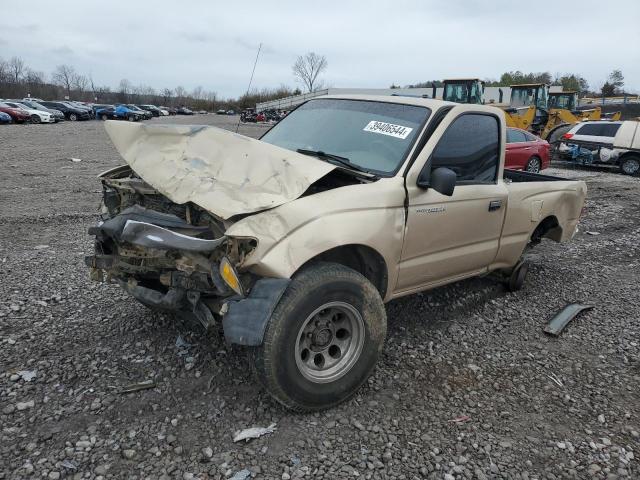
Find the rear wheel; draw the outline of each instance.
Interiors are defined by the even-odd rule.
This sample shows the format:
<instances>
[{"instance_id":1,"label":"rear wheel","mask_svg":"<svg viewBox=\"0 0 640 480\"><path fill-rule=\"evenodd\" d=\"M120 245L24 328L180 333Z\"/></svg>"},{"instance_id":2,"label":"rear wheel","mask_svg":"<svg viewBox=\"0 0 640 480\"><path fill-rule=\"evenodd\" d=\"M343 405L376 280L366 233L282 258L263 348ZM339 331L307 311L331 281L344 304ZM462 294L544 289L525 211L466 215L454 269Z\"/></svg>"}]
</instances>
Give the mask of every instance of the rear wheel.
<instances>
[{"instance_id":1,"label":"rear wheel","mask_svg":"<svg viewBox=\"0 0 640 480\"><path fill-rule=\"evenodd\" d=\"M541 169L541 159L536 156L532 156L527 162L525 166L525 170L528 172L535 173L539 173Z\"/></svg>"},{"instance_id":2,"label":"rear wheel","mask_svg":"<svg viewBox=\"0 0 640 480\"><path fill-rule=\"evenodd\" d=\"M295 276L274 311L266 328L263 344L251 350L253 364L258 379L272 396L286 407L298 411L312 411L331 407L351 397L368 377L373 369L381 351L386 333L386 314L380 294L368 280L357 272L341 265L330 263L319 263L304 270Z\"/></svg>"},{"instance_id":3,"label":"rear wheel","mask_svg":"<svg viewBox=\"0 0 640 480\"><path fill-rule=\"evenodd\" d=\"M629 155L631 156L626 156L620 159L619 163L619 167L621 172L627 175L637 175L640 171L640 157L633 155Z\"/></svg>"},{"instance_id":4,"label":"rear wheel","mask_svg":"<svg viewBox=\"0 0 640 480\"><path fill-rule=\"evenodd\" d=\"M108 118L109 117L105 114L103 114L100 116L101 120L106 121Z\"/></svg>"},{"instance_id":5,"label":"rear wheel","mask_svg":"<svg viewBox=\"0 0 640 480\"><path fill-rule=\"evenodd\" d=\"M36 114L32 114L34 115L31 115L31 123L32 123L36 124L41 122L41 121L40 117Z\"/></svg>"},{"instance_id":6,"label":"rear wheel","mask_svg":"<svg viewBox=\"0 0 640 480\"><path fill-rule=\"evenodd\" d=\"M514 292L520 290L524 285L528 271L528 265L525 261L520 261L513 269L509 278L507 282L507 287L509 291Z\"/></svg>"},{"instance_id":7,"label":"rear wheel","mask_svg":"<svg viewBox=\"0 0 640 480\"><path fill-rule=\"evenodd\" d=\"M135 121L136 121L136 117L132 115L131 115L127 117L127 120L132 122Z\"/></svg>"}]
</instances>

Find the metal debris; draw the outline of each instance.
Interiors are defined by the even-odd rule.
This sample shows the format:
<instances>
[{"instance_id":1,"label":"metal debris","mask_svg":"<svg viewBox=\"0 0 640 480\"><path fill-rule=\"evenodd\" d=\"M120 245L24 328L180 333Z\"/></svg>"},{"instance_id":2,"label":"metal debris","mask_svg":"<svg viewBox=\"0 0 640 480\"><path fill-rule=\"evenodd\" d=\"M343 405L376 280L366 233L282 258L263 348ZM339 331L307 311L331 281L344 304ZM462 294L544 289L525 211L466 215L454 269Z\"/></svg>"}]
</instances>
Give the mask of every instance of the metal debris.
<instances>
[{"instance_id":1,"label":"metal debris","mask_svg":"<svg viewBox=\"0 0 640 480\"><path fill-rule=\"evenodd\" d=\"M552 317L544 328L544 332L553 336L558 336L570 321L574 319L577 315L583 311L592 309L595 306L586 304L573 303L566 306Z\"/></svg>"},{"instance_id":2,"label":"metal debris","mask_svg":"<svg viewBox=\"0 0 640 480\"><path fill-rule=\"evenodd\" d=\"M243 469L235 473L230 479L231 480L245 480L251 476L251 472L247 469Z\"/></svg>"},{"instance_id":3,"label":"metal debris","mask_svg":"<svg viewBox=\"0 0 640 480\"><path fill-rule=\"evenodd\" d=\"M238 432L234 435L233 442L238 442L243 440L248 441L254 438L258 438L264 435L272 433L276 430L276 423L272 423L269 427L255 427L243 430Z\"/></svg>"},{"instance_id":4,"label":"metal debris","mask_svg":"<svg viewBox=\"0 0 640 480\"><path fill-rule=\"evenodd\" d=\"M154 388L156 385L153 380L146 380L141 382L131 384L125 387L118 392L122 394L129 393Z\"/></svg>"},{"instance_id":5,"label":"metal debris","mask_svg":"<svg viewBox=\"0 0 640 480\"><path fill-rule=\"evenodd\" d=\"M20 376L24 381L29 382L35 378L37 374L37 371L33 370L22 370L15 373Z\"/></svg>"}]
</instances>

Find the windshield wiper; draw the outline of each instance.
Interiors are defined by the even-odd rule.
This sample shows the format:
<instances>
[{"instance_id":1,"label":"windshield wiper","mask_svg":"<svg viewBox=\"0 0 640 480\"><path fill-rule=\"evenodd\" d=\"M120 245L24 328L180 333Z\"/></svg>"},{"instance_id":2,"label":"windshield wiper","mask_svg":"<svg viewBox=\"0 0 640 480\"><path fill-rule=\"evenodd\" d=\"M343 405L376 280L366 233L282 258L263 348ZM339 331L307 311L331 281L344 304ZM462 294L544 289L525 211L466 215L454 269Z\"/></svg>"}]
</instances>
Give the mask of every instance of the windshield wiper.
<instances>
[{"instance_id":1,"label":"windshield wiper","mask_svg":"<svg viewBox=\"0 0 640 480\"><path fill-rule=\"evenodd\" d=\"M348 158L328 153L320 150L298 149L296 151L303 154L317 157L323 159L332 160L337 162L351 169L356 170L360 172L371 174L369 171L351 162Z\"/></svg>"}]
</instances>

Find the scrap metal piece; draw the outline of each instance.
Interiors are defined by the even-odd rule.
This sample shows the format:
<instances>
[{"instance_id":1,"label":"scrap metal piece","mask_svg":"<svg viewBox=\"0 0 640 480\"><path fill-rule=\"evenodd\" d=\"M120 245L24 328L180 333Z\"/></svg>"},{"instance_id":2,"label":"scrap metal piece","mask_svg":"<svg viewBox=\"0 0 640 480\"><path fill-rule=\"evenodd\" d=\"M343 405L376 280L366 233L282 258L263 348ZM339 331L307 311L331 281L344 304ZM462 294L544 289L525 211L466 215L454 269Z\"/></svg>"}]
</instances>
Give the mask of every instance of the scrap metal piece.
<instances>
[{"instance_id":1,"label":"scrap metal piece","mask_svg":"<svg viewBox=\"0 0 640 480\"><path fill-rule=\"evenodd\" d=\"M276 423L273 423L267 427L255 427L236 432L233 439L233 443L244 440L247 442L252 439L261 437L261 436L272 433L276 430Z\"/></svg>"},{"instance_id":2,"label":"scrap metal piece","mask_svg":"<svg viewBox=\"0 0 640 480\"><path fill-rule=\"evenodd\" d=\"M128 219L121 233L122 240L138 246L165 250L172 249L196 252L209 252L214 250L227 239L225 236L211 240L197 238L175 232L153 224Z\"/></svg>"},{"instance_id":3,"label":"scrap metal piece","mask_svg":"<svg viewBox=\"0 0 640 480\"><path fill-rule=\"evenodd\" d=\"M579 314L584 311L594 308L594 305L574 303L566 306L552 317L544 329L544 332L553 336L559 336L568 323L572 320Z\"/></svg>"},{"instance_id":4,"label":"scrap metal piece","mask_svg":"<svg viewBox=\"0 0 640 480\"><path fill-rule=\"evenodd\" d=\"M156 385L154 380L146 380L144 381L128 385L118 392L122 394L129 393L154 388Z\"/></svg>"}]
</instances>

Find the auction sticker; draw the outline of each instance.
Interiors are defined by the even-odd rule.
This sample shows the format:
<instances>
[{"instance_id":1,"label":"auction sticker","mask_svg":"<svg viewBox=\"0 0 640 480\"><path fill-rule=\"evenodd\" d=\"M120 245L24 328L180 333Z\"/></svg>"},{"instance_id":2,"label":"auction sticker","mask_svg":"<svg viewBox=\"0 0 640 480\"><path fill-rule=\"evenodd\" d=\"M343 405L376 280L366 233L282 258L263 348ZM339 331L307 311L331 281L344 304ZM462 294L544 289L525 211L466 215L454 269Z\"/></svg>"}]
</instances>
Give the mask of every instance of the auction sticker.
<instances>
[{"instance_id":1,"label":"auction sticker","mask_svg":"<svg viewBox=\"0 0 640 480\"><path fill-rule=\"evenodd\" d=\"M413 128L393 124L384 122L376 121L371 121L365 126L364 131L386 135L402 139L406 139L413 129Z\"/></svg>"}]
</instances>

